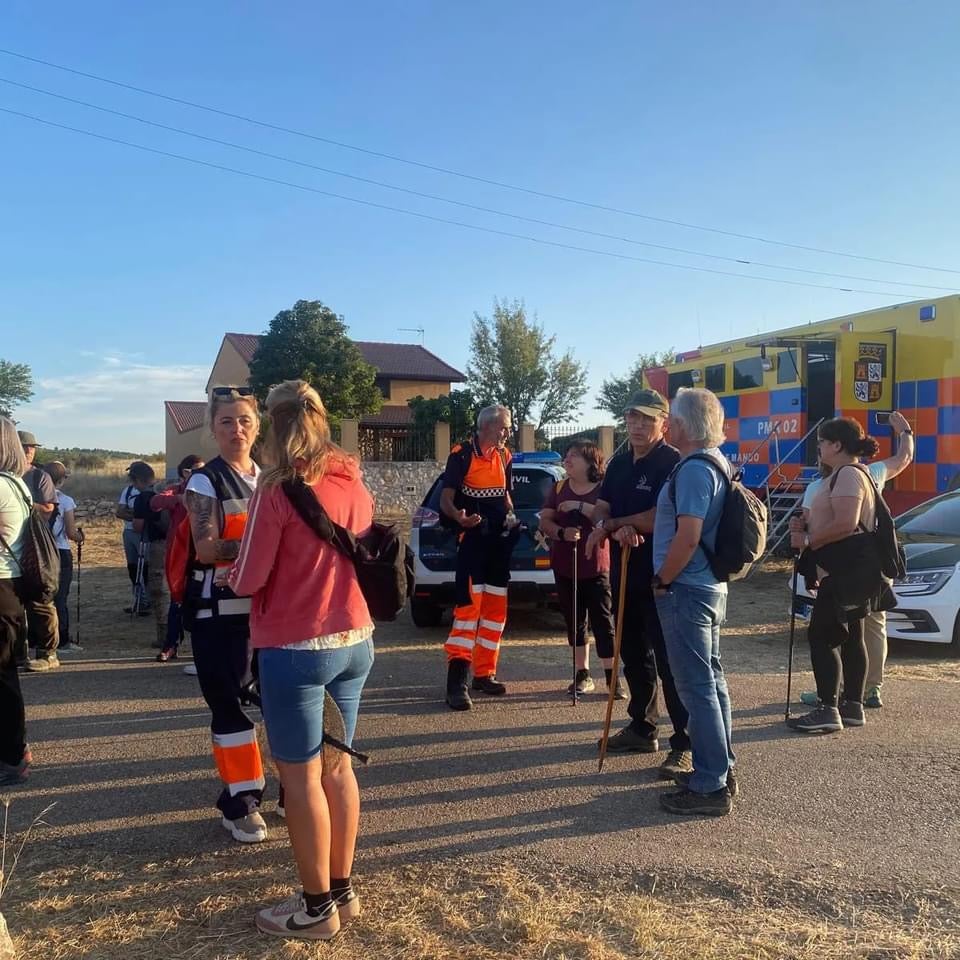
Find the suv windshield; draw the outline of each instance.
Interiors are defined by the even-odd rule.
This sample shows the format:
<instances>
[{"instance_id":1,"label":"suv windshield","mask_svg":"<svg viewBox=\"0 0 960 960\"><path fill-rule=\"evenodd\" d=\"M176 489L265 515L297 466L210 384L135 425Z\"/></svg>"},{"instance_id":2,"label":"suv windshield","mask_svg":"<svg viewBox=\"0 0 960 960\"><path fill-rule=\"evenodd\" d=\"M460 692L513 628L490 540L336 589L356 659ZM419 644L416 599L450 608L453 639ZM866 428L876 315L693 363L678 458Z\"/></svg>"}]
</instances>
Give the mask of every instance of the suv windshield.
<instances>
[{"instance_id":1,"label":"suv windshield","mask_svg":"<svg viewBox=\"0 0 960 960\"><path fill-rule=\"evenodd\" d=\"M960 492L926 502L901 515L896 521L896 528L901 534L917 536L921 535L955 537L960 537Z\"/></svg>"},{"instance_id":2,"label":"suv windshield","mask_svg":"<svg viewBox=\"0 0 960 960\"><path fill-rule=\"evenodd\" d=\"M513 474L513 486L512 499L516 510L533 510L538 511L542 506L545 498L551 486L555 482L553 475L543 470L537 469L526 469L520 470L515 468Z\"/></svg>"}]
</instances>

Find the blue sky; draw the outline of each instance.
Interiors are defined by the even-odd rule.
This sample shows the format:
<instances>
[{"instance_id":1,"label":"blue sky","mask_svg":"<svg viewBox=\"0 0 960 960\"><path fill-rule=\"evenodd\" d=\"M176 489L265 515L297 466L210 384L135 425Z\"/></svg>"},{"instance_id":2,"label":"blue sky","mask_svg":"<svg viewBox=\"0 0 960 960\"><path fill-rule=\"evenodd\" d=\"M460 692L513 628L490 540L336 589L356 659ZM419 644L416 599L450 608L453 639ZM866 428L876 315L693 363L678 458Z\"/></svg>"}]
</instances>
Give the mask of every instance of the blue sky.
<instances>
[{"instance_id":1,"label":"blue sky","mask_svg":"<svg viewBox=\"0 0 960 960\"><path fill-rule=\"evenodd\" d=\"M476 175L665 218L882 258L960 269L957 181L960 7L946 2L737 3L316 3L37 3L7 0L0 47L318 135ZM400 328L424 326L426 346L456 366L466 366L470 318L498 297L518 298L591 369L583 417L594 421L593 397L603 377L624 372L638 352L703 343L958 289L960 276L821 255L700 232L512 192L229 120L0 54L0 77L299 160L524 216L709 253L878 279L873 284L750 268L527 224L401 194L162 131L0 83L0 106L167 151L423 213L629 255L877 291L879 295L775 284L673 269L565 250L417 219L150 155L0 113L0 328L0 357L32 365L38 396L16 416L49 443L154 450L163 447L162 399L198 399L224 331L258 332L297 298L319 298L344 316L357 340L411 340Z\"/></svg>"}]
</instances>

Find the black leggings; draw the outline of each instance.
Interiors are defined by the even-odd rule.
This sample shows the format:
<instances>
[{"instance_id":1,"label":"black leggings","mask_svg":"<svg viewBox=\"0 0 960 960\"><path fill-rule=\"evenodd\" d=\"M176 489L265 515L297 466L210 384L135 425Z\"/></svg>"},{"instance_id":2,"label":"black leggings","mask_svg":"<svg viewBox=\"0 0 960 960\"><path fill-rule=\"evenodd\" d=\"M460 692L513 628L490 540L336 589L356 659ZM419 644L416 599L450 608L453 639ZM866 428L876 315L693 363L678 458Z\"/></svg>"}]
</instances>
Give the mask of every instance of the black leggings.
<instances>
[{"instance_id":1,"label":"black leggings","mask_svg":"<svg viewBox=\"0 0 960 960\"><path fill-rule=\"evenodd\" d=\"M820 582L818 593L811 616L808 634L813 671L816 679L818 697L825 705L836 707L840 699L859 702L863 701L867 669L867 659L862 619L846 620L836 601L829 576ZM840 697L841 677L843 682L843 693Z\"/></svg>"},{"instance_id":2,"label":"black leggings","mask_svg":"<svg viewBox=\"0 0 960 960\"><path fill-rule=\"evenodd\" d=\"M584 646L586 642L586 627L588 613L591 629L595 637L597 654L602 658L613 657L614 627L610 581L605 573L590 579L577 579L577 607L576 646ZM558 601L566 623L568 644L573 644L572 608L573 604L573 580L554 572Z\"/></svg>"},{"instance_id":3,"label":"black leggings","mask_svg":"<svg viewBox=\"0 0 960 960\"><path fill-rule=\"evenodd\" d=\"M17 592L18 580L0 579L0 761L10 765L18 765L23 757L25 745L25 712L16 663L16 651L20 632L23 628L24 609Z\"/></svg>"}]
</instances>

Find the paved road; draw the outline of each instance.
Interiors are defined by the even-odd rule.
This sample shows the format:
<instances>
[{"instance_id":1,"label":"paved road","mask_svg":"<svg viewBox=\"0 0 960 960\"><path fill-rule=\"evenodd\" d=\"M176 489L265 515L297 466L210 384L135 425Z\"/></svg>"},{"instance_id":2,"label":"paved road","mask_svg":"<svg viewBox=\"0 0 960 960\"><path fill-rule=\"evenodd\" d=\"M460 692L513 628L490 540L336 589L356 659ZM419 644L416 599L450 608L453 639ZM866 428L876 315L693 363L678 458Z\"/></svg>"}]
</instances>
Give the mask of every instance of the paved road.
<instances>
[{"instance_id":1,"label":"paved road","mask_svg":"<svg viewBox=\"0 0 960 960\"><path fill-rule=\"evenodd\" d=\"M404 622L379 631L377 660L363 707L358 743L374 760L360 775L364 806L361 868L452 856L537 859L591 869L631 868L647 874L691 869L704 875L804 877L834 873L844 884L879 890L960 886L960 683L890 680L887 707L864 728L825 738L802 737L787 730L782 723L783 676L736 673L730 677L742 794L732 817L681 821L660 811L654 757L609 757L603 774L597 774L595 742L602 722L602 697L596 693L575 708L557 690L566 682L564 649L532 640L506 649L500 673L511 689L505 700L483 699L471 713L455 714L442 706L442 633L417 631ZM207 715L195 681L178 667L139 660L100 662L73 661L54 674L24 676L30 739L38 762L29 788L17 788L11 814L16 827L53 799L58 803L47 819L60 845L136 855L147 861L223 848L229 842L211 807L217 788L208 748ZM285 841L280 821L268 816L278 841Z\"/></svg>"}]
</instances>

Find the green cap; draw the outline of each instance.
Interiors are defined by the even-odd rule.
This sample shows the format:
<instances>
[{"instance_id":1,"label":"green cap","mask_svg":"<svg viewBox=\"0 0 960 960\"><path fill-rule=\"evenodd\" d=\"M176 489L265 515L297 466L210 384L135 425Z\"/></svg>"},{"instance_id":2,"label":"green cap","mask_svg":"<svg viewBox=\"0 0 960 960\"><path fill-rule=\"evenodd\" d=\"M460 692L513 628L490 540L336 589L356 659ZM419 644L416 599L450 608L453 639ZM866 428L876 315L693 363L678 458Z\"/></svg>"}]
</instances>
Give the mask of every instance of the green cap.
<instances>
[{"instance_id":1,"label":"green cap","mask_svg":"<svg viewBox=\"0 0 960 960\"><path fill-rule=\"evenodd\" d=\"M669 413L669 405L663 396L655 390L642 389L632 395L624 410L625 414L630 411L636 411L652 417L666 417Z\"/></svg>"},{"instance_id":2,"label":"green cap","mask_svg":"<svg viewBox=\"0 0 960 960\"><path fill-rule=\"evenodd\" d=\"M17 431L21 444L23 447L32 446L37 447L42 445L37 440L35 436L32 432L24 431Z\"/></svg>"}]
</instances>

